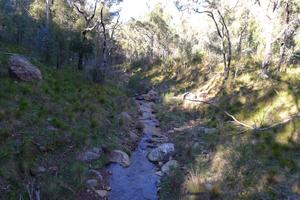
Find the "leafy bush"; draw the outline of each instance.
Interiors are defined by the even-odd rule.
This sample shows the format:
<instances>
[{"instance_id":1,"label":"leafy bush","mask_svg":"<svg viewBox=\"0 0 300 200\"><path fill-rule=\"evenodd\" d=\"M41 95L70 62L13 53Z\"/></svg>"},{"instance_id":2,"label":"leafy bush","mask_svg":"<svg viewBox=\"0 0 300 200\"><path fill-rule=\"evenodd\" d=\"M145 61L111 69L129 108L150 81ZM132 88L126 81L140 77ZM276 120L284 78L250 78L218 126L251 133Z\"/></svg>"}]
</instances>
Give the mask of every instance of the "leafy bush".
<instances>
[{"instance_id":1,"label":"leafy bush","mask_svg":"<svg viewBox=\"0 0 300 200\"><path fill-rule=\"evenodd\" d=\"M191 59L192 64L198 64L202 63L204 57L203 53L202 53L198 51L192 55L192 61Z\"/></svg>"}]
</instances>

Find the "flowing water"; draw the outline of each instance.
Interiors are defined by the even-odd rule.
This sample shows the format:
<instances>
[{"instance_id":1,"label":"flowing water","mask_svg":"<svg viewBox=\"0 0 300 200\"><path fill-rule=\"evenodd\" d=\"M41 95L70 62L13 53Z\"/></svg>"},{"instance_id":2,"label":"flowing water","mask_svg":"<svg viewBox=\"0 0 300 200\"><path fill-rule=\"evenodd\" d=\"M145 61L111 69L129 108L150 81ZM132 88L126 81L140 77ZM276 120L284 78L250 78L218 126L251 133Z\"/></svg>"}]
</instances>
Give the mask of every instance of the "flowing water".
<instances>
[{"instance_id":1,"label":"flowing water","mask_svg":"<svg viewBox=\"0 0 300 200\"><path fill-rule=\"evenodd\" d=\"M157 185L160 177L155 174L157 170L155 165L150 162L147 158L147 154L150 149L151 144L147 143L151 138L153 134L159 134L161 129L157 128L158 121L152 113L151 103L143 100L137 100L142 115L139 120L144 124L143 136L138 146L131 156L131 164L128 168L124 168L117 164L113 164L110 166L110 170L112 173L110 180L111 191L109 197L110 200L154 200L158 199L157 192Z\"/></svg>"}]
</instances>

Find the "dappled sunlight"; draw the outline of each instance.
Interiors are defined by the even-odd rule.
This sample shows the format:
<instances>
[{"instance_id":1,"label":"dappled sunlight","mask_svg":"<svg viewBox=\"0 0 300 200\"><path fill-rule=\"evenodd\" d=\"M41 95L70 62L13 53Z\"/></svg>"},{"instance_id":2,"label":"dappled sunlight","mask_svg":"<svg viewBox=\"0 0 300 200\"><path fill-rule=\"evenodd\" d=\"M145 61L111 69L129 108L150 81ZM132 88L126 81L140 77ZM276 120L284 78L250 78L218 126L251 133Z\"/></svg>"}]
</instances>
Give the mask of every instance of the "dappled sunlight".
<instances>
[{"instance_id":1,"label":"dappled sunlight","mask_svg":"<svg viewBox=\"0 0 300 200\"><path fill-rule=\"evenodd\" d=\"M275 137L275 141L280 144L290 144L290 142L292 142L296 144L300 144L300 135L299 130L300 126L300 122L299 120L295 120L289 123L278 132Z\"/></svg>"},{"instance_id":2,"label":"dappled sunlight","mask_svg":"<svg viewBox=\"0 0 300 200\"><path fill-rule=\"evenodd\" d=\"M237 83L232 87L234 87L233 90L238 92L242 92L241 88L245 87L253 92L256 91L262 91L271 87L272 87L272 81L263 79L259 71L255 71L251 73L244 73L238 76L235 81ZM255 98L259 98L262 96L260 95L259 95Z\"/></svg>"},{"instance_id":3,"label":"dappled sunlight","mask_svg":"<svg viewBox=\"0 0 300 200\"><path fill-rule=\"evenodd\" d=\"M232 157L236 155L232 149L223 147L224 146L219 146L215 152L208 155L210 162L203 162L204 155L199 155L196 159L194 164L195 168L192 168L188 175L185 177L185 181L183 185L186 194L197 194L199 198L206 193L213 195L219 195L222 193L226 193L226 191L222 191L221 186L223 184L228 173L234 169L231 163Z\"/></svg>"},{"instance_id":4,"label":"dappled sunlight","mask_svg":"<svg viewBox=\"0 0 300 200\"><path fill-rule=\"evenodd\" d=\"M189 172L188 176L187 176L185 181L184 183L184 187L187 192L187 193L198 194L202 192L205 192L205 186L204 188L205 181L204 177L198 172Z\"/></svg>"},{"instance_id":5,"label":"dappled sunlight","mask_svg":"<svg viewBox=\"0 0 300 200\"><path fill-rule=\"evenodd\" d=\"M265 102L258 103L258 107L251 112L247 114L249 118L244 119L248 124L252 124L253 126L258 127L265 125L269 125L276 122L280 121L292 115L297 113L297 108L293 101L293 97L286 91L279 91L273 98L268 100Z\"/></svg>"},{"instance_id":6,"label":"dappled sunlight","mask_svg":"<svg viewBox=\"0 0 300 200\"><path fill-rule=\"evenodd\" d=\"M296 67L294 68L289 68L282 74L282 78L284 81L288 81L288 82L296 84L299 83L300 79L300 68Z\"/></svg>"}]
</instances>

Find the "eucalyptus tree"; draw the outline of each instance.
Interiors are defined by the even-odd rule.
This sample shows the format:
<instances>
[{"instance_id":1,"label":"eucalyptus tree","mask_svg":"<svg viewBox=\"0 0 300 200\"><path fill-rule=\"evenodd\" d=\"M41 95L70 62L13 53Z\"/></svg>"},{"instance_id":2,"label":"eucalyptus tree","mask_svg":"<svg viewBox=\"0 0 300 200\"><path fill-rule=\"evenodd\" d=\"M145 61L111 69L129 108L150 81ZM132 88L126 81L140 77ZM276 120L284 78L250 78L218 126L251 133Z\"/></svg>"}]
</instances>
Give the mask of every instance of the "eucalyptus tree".
<instances>
[{"instance_id":1,"label":"eucalyptus tree","mask_svg":"<svg viewBox=\"0 0 300 200\"><path fill-rule=\"evenodd\" d=\"M78 50L79 50L78 55L78 63L77 67L79 71L83 69L83 63L84 57L86 53L90 47L90 44L87 37L87 34L93 31L99 24L99 11L97 14L97 9L99 5L99 1L95 0L92 5L89 5L90 1L82 0L73 0L72 4L74 8L84 21L84 24L81 31L81 35L80 42Z\"/></svg>"},{"instance_id":2,"label":"eucalyptus tree","mask_svg":"<svg viewBox=\"0 0 300 200\"><path fill-rule=\"evenodd\" d=\"M232 10L226 9L221 9L225 7L224 6L223 4L221 7L221 2L215 0L211 1L207 0L188 0L183 3L181 1L177 1L175 2L178 9L182 11L186 11L185 10L199 14L206 14L212 21L214 25L217 34L221 41L221 49L223 60L224 67L224 71L223 76L224 80L227 80L229 76L231 64L232 56L232 48L231 35L228 27L228 23L231 23L227 20L226 15Z\"/></svg>"},{"instance_id":3,"label":"eucalyptus tree","mask_svg":"<svg viewBox=\"0 0 300 200\"><path fill-rule=\"evenodd\" d=\"M280 48L280 57L276 66L276 70L282 70L281 66L287 59L287 57L292 57L287 55L287 49L293 45L293 39L294 35L300 24L299 10L300 0L257 0L253 3L256 5L256 9L260 10L261 13L264 13L264 24L265 38L264 55L261 67L266 76L269 72L269 68L272 62L273 53L275 44L279 44Z\"/></svg>"},{"instance_id":4,"label":"eucalyptus tree","mask_svg":"<svg viewBox=\"0 0 300 200\"><path fill-rule=\"evenodd\" d=\"M171 25L171 20L169 15L164 10L160 4L157 4L153 10L142 20L138 20L132 19L123 29L123 38L122 42L128 53L128 58L135 57L134 61L143 61L145 66L148 64L152 64L158 61L165 61L172 56L172 54L177 46L175 43L178 36L175 29Z\"/></svg>"},{"instance_id":5,"label":"eucalyptus tree","mask_svg":"<svg viewBox=\"0 0 300 200\"><path fill-rule=\"evenodd\" d=\"M106 78L108 70L109 64L109 59L111 62L113 52L112 51L115 45L115 33L117 30L119 26L119 20L120 18L119 11L111 12L109 11L109 7L106 9L104 5L101 9L100 16L100 22L101 26L98 27L97 31L101 36L102 34L102 42L101 54L101 58L99 63L97 63L97 72L96 81L99 82L104 82ZM107 11L106 14L104 13L105 9ZM113 19L116 17L116 18L115 22Z\"/></svg>"}]
</instances>

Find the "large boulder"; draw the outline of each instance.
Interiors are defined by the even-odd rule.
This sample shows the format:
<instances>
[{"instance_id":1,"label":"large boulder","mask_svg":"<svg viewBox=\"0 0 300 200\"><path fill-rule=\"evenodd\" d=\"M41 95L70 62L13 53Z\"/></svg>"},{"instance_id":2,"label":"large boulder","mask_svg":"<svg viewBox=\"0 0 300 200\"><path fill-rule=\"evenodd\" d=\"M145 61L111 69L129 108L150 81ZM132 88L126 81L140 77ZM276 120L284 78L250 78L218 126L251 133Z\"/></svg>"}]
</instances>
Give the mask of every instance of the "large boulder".
<instances>
[{"instance_id":1,"label":"large boulder","mask_svg":"<svg viewBox=\"0 0 300 200\"><path fill-rule=\"evenodd\" d=\"M109 160L110 162L117 163L123 166L123 167L127 167L131 164L129 156L124 152L120 150L114 150L110 153Z\"/></svg>"},{"instance_id":2,"label":"large boulder","mask_svg":"<svg viewBox=\"0 0 300 200\"><path fill-rule=\"evenodd\" d=\"M150 151L150 153L148 155L148 159L153 162L157 162L166 160L175 153L175 149L174 144L170 143L166 143L162 144L156 148Z\"/></svg>"},{"instance_id":3,"label":"large boulder","mask_svg":"<svg viewBox=\"0 0 300 200\"><path fill-rule=\"evenodd\" d=\"M26 58L19 55L14 55L10 57L9 64L9 75L14 78L16 78L23 81L31 81L42 80L42 75L39 69L30 63Z\"/></svg>"}]
</instances>

